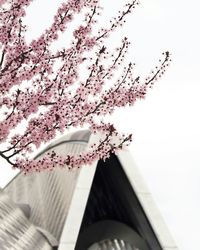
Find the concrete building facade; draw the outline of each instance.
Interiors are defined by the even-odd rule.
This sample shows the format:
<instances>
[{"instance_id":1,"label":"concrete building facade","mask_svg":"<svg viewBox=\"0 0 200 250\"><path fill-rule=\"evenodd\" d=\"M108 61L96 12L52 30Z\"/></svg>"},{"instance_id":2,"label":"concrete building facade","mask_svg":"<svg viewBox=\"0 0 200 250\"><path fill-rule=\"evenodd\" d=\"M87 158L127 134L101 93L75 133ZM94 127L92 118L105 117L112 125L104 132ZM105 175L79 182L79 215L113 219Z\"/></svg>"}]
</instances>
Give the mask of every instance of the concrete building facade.
<instances>
[{"instance_id":1,"label":"concrete building facade","mask_svg":"<svg viewBox=\"0 0 200 250\"><path fill-rule=\"evenodd\" d=\"M5 187L3 191L24 213L27 219L47 242L49 247L40 249L77 250L168 250L178 250L154 202L152 197L139 172L129 151L125 148L116 155L112 155L108 160L95 162L90 166L85 166L79 169L69 170L58 168L52 171L47 171L40 173L35 173L25 176L20 173ZM100 135L91 135L89 131L80 131L69 135L64 136L50 144L45 150L38 154L37 158L41 157L45 153L53 150L62 155L70 154L78 154L86 149L97 140ZM27 242L23 247L16 244L12 246L14 250L30 249ZM3 239L0 227L0 240Z\"/></svg>"}]
</instances>

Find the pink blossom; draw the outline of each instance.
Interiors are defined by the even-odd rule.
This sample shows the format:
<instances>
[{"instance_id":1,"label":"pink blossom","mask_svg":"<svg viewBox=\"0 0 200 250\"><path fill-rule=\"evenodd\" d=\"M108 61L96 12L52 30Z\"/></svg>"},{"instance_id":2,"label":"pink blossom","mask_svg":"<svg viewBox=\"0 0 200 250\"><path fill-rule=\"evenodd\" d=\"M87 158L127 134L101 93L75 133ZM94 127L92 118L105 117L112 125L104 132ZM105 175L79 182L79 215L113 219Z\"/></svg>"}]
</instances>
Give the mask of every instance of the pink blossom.
<instances>
[{"instance_id":1,"label":"pink blossom","mask_svg":"<svg viewBox=\"0 0 200 250\"><path fill-rule=\"evenodd\" d=\"M130 43L126 37L122 39L121 44L116 48L106 48L104 43L107 38L112 36L113 32L124 23L126 17L138 4L138 0L133 0L125 5L116 18L112 19L108 27L104 27L97 31L94 27L99 18L101 10L98 0L69 0L61 5L58 9L51 26L42 33L40 37L27 44L25 37L27 28L22 19L26 14L26 9L32 0L1 1L0 24L0 108L3 114L0 124L0 143L6 142L7 148L0 151L0 156L15 168L19 168L26 173L34 171L38 172L47 169L52 169L57 166L72 168L76 168L86 164L90 164L95 160L108 158L110 154L116 152L131 142L131 135L124 135L118 132L113 125L104 123L104 116L112 113L116 108L134 104L137 99L143 99L146 95L147 91L163 74L170 61L169 52L163 54L164 58L150 75L144 79L134 75L134 64L123 65ZM77 156L69 155L62 157L53 152L49 153L39 160L31 160L28 154L45 143L51 141L60 132L64 133L67 128L87 125L93 133L102 132L102 139L88 151ZM52 53L50 47L59 37L61 33L67 31L70 22L84 9L86 10L82 24L74 30L70 47ZM25 128L17 134L13 134L14 129L23 122L27 122ZM80 68L85 68L85 76L80 75ZM96 123L96 116L102 119L101 123ZM122 73L117 80L114 76L120 72ZM58 61L60 66L54 69ZM107 84L109 81L109 89Z\"/></svg>"}]
</instances>

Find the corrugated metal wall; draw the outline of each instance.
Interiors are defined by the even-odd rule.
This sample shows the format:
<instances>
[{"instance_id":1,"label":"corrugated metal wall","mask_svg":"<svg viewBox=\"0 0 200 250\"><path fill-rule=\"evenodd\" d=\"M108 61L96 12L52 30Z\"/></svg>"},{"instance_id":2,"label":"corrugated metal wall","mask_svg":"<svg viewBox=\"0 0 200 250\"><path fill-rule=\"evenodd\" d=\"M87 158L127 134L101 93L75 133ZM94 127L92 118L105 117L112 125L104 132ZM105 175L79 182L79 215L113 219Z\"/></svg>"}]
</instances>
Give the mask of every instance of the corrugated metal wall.
<instances>
[{"instance_id":1,"label":"corrugated metal wall","mask_svg":"<svg viewBox=\"0 0 200 250\"><path fill-rule=\"evenodd\" d=\"M140 250L140 249L133 247L128 243L125 242L125 241L117 239L112 239L114 240L108 240L98 243L95 244L88 248L90 249L87 250Z\"/></svg>"},{"instance_id":2,"label":"corrugated metal wall","mask_svg":"<svg viewBox=\"0 0 200 250\"><path fill-rule=\"evenodd\" d=\"M31 208L31 212L30 221L36 225L41 227L48 231L59 241L61 234L68 211L75 186L79 173L78 169L70 171L66 169L59 169L59 168L52 171L46 171L39 173L32 173L27 176L20 174L4 189L8 193L12 200L18 203L24 203L29 204ZM84 150L87 144L82 142L65 142L63 143L59 143L58 145L53 147L53 150L63 156L69 154L77 154Z\"/></svg>"}]
</instances>

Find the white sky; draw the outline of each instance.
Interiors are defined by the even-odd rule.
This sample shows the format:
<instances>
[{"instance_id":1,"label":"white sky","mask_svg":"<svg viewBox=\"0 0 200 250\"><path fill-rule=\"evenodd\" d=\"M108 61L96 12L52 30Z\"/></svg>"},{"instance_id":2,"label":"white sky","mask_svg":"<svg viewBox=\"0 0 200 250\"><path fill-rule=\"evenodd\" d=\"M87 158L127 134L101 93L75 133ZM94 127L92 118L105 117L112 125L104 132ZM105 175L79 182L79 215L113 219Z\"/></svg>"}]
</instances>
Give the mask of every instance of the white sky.
<instances>
[{"instance_id":1,"label":"white sky","mask_svg":"<svg viewBox=\"0 0 200 250\"><path fill-rule=\"evenodd\" d=\"M147 74L156 64L162 52L167 50L171 52L173 61L165 76L159 81L149 93L145 101L139 101L133 108L117 111L113 117L121 130L133 133L134 141L130 148L133 153L136 162L145 179L168 226L180 250L196 250L200 244L199 230L200 220L200 167L199 143L200 139L200 122L198 109L200 105L199 95L200 91L199 78L200 40L199 29L200 17L199 13L200 7L200 2L196 0L141 0L141 4L133 15L129 17L127 25L116 34L119 38L123 35L127 35L132 44L128 58L137 63L137 71ZM51 18L55 11L55 7L62 0L46 0L40 1L36 0L29 14L27 21L32 28L31 34L39 34ZM125 0L101 0L106 13L114 15L116 10L126 2ZM8 168L2 167L0 177L0 185L4 185L13 173Z\"/></svg>"}]
</instances>

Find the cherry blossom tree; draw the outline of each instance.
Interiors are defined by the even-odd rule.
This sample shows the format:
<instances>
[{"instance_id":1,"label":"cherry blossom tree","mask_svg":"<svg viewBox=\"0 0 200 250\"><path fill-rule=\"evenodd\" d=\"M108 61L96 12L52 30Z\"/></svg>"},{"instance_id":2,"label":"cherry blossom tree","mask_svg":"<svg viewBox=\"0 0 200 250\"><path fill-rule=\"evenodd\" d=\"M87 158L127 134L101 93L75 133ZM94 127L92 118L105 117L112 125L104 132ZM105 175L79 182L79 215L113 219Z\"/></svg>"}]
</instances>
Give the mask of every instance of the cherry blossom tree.
<instances>
[{"instance_id":1,"label":"cherry blossom tree","mask_svg":"<svg viewBox=\"0 0 200 250\"><path fill-rule=\"evenodd\" d=\"M23 23L27 8L33 0L0 0L0 91L1 95L0 104L1 115L0 124L0 139L1 147L0 154L13 168L17 168L25 172L40 171L46 169L52 169L57 166L72 168L92 163L95 159L106 159L110 155L129 143L132 139L131 135L120 134L115 128L113 124L106 123L104 117L112 113L116 108L134 104L137 99L144 98L147 91L164 72L170 61L169 52L165 52L157 67L144 79L133 74L134 64L130 63L126 65L123 60L127 54L130 43L126 37L122 38L120 45L112 51L104 45L107 39L112 39L112 35L125 21L126 16L131 13L138 4L138 0L133 0L127 3L117 16L111 20L109 26L98 29L94 28L100 18L101 8L98 0L67 0L58 9L51 26L47 29L37 38L28 43L26 39L27 26ZM90 150L77 156L69 155L62 157L58 155L53 151L45 155L42 159L32 160L28 155L34 150L55 137L58 133L62 133L72 127L79 127L88 126L93 133L101 132L104 136L97 144L92 145ZM80 12L84 15L82 23L74 29L70 46L53 52L50 47L59 39L61 34L67 31L70 24ZM24 130L17 133L16 127L23 122L27 123ZM80 68L84 69L86 77L79 75ZM118 138L113 143L113 137Z\"/></svg>"}]
</instances>

